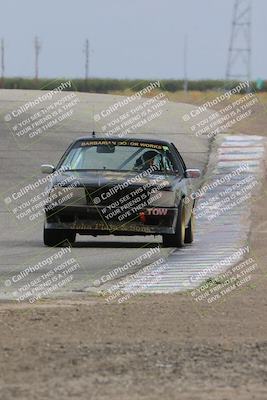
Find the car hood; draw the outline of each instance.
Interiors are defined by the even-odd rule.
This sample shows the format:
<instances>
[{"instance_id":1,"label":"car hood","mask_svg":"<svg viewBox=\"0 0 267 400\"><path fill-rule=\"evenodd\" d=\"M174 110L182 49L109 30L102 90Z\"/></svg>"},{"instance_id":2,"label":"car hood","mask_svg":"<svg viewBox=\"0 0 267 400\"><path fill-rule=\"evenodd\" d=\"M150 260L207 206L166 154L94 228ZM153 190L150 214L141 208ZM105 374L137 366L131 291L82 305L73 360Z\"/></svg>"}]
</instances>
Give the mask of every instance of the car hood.
<instances>
[{"instance_id":1,"label":"car hood","mask_svg":"<svg viewBox=\"0 0 267 400\"><path fill-rule=\"evenodd\" d=\"M144 172L115 171L65 171L55 176L52 181L52 185L55 186L59 184L66 186L73 184L77 187L78 186L87 186L96 187L109 186L113 186L125 183L125 181L129 181L129 186L142 186L148 183L157 182L165 182L164 187L167 189L171 189L176 182L182 179L178 176L172 175L154 174L150 174L146 176Z\"/></svg>"}]
</instances>

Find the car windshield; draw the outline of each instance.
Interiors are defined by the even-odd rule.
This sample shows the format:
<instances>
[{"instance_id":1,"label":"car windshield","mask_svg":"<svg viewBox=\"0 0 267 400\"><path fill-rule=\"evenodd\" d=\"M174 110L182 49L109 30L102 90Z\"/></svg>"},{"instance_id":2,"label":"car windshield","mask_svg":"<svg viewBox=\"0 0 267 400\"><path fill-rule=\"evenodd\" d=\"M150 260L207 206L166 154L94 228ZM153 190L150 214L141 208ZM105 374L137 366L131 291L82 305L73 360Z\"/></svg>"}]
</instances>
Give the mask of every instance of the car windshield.
<instances>
[{"instance_id":1,"label":"car windshield","mask_svg":"<svg viewBox=\"0 0 267 400\"><path fill-rule=\"evenodd\" d=\"M164 172L168 171L173 173L176 169L175 162L168 146L151 144L140 142L133 145L126 142L106 141L86 141L76 143L65 156L59 167L69 170L93 170L138 171L143 171L153 166L155 171Z\"/></svg>"}]
</instances>

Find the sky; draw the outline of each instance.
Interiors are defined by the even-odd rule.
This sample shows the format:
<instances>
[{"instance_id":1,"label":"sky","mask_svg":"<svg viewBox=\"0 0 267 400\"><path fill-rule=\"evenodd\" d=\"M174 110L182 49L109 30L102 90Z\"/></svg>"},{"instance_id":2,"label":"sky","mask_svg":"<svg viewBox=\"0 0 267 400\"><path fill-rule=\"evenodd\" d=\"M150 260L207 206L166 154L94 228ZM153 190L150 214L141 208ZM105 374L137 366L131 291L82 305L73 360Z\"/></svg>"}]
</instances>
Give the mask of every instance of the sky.
<instances>
[{"instance_id":1,"label":"sky","mask_svg":"<svg viewBox=\"0 0 267 400\"><path fill-rule=\"evenodd\" d=\"M188 36L188 79L224 79L226 68L234 0L24 0L0 0L0 35L5 41L5 76L25 76L30 77L34 75L34 55L33 44L35 34L39 37L42 46L40 54L40 76L50 78L59 77L84 78L84 42L87 37L90 41L91 48L90 67L90 77L100 77L149 79L153 78L166 79L183 79L184 74L183 59L184 37ZM267 0L253 0L252 45L252 79L267 79L267 53L265 47L267 24Z\"/></svg>"}]
</instances>

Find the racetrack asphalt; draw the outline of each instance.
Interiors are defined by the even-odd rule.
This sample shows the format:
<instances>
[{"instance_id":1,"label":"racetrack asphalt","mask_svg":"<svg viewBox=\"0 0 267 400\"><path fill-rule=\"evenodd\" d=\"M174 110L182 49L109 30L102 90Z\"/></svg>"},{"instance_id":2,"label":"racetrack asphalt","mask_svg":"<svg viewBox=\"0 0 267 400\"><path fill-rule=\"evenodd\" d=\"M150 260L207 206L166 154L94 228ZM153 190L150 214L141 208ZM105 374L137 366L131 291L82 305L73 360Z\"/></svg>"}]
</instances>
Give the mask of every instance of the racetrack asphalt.
<instances>
[{"instance_id":1,"label":"racetrack asphalt","mask_svg":"<svg viewBox=\"0 0 267 400\"><path fill-rule=\"evenodd\" d=\"M42 220L38 219L37 223L30 225L26 223L18 224L14 216L9 210L4 200L11 187L18 191L27 184L41 178L40 165L46 163L55 165L64 151L74 138L90 135L93 130L100 131L103 127L92 118L123 98L118 96L110 95L75 93L73 98L78 99L70 116L43 134L35 140L27 142L25 147L24 138L14 138L13 121L8 121L7 115L12 115L12 111L24 106L27 102L37 98L45 93L40 91L8 90L0 90L0 102L1 106L0 127L1 154L0 161L1 174L0 178L1 196L0 211L1 227L0 236L0 270L1 298L6 298L6 287L5 283L12 275L17 274L33 261L41 260L49 253L42 240ZM95 238L88 236L77 236L77 243L72 250L72 255L78 260L80 267L79 271L75 273L75 280L66 286L63 294L67 294L71 291L90 286L92 282L117 267L121 266L142 254L142 247L148 243L155 246L162 241L160 237L143 237L139 236L127 237L104 236ZM209 157L210 141L205 137L196 137L184 123L183 116L194 108L190 105L168 102L164 105L161 115L135 131L131 136L164 139L173 141L185 159L188 168L200 168L203 173ZM23 113L23 119L30 118L55 100L53 100L37 105ZM42 273L49 271L49 265L34 274L35 278ZM57 94L58 99L63 98L65 93Z\"/></svg>"}]
</instances>

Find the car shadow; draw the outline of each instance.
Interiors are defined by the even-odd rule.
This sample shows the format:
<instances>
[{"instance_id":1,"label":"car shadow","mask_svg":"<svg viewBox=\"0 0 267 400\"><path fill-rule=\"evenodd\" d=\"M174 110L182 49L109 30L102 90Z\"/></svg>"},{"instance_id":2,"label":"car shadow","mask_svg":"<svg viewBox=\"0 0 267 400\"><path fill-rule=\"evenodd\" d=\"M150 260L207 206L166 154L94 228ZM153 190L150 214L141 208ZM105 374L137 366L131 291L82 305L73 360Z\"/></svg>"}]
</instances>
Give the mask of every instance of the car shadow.
<instances>
[{"instance_id":1,"label":"car shadow","mask_svg":"<svg viewBox=\"0 0 267 400\"><path fill-rule=\"evenodd\" d=\"M149 248L153 248L157 247L162 244L160 243L156 242L150 243L152 242L130 242L110 241L109 242L105 241L91 242L92 241L85 242L81 242L77 241L71 246L74 248L142 248L146 247Z\"/></svg>"}]
</instances>

